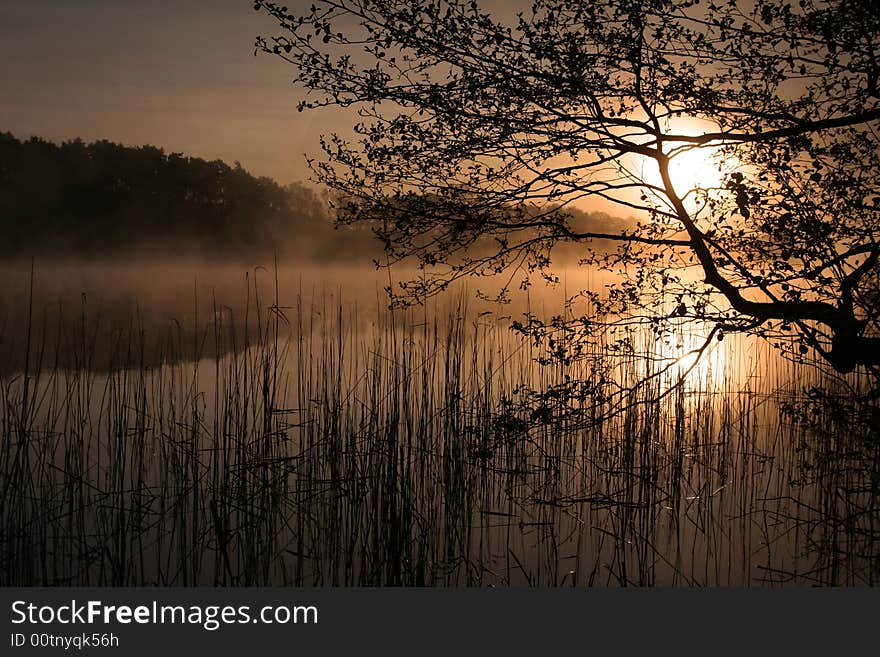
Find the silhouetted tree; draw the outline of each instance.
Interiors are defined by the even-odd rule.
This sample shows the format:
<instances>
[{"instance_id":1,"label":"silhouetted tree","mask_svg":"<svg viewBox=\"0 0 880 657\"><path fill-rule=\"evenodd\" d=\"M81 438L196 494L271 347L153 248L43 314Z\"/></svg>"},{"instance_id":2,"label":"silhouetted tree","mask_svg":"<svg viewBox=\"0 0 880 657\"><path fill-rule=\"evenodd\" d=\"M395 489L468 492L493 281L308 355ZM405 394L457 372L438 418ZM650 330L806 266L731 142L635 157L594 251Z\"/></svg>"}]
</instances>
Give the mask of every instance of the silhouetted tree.
<instances>
[{"instance_id":1,"label":"silhouetted tree","mask_svg":"<svg viewBox=\"0 0 880 657\"><path fill-rule=\"evenodd\" d=\"M510 266L546 270L549 248L564 241L582 245L585 259L632 272L607 299L594 298L601 311L642 317L658 330L672 322L700 320L713 327L709 340L732 331L759 332L796 356L814 349L840 373L880 365L878 258L880 254L880 156L876 129L880 113L880 14L872 2L853 0L750 1L648 0L536 0L528 10L505 19L480 8L476 0L318 0L300 16L273 2L255 1L284 28L279 36L257 39L257 47L293 63L296 81L309 92L299 109L336 105L357 107L356 138L328 137L324 141L325 160L313 164L321 180L347 200L338 208L342 222L373 222L392 259L414 256L426 267L425 275L406 289L417 294L431 293L464 274L494 274ZM571 207L598 198L638 215L638 225L610 235L584 229ZM621 245L614 254L593 254L588 246L599 237ZM702 179L676 167L682 161L719 171ZM586 336L592 328L567 321L552 328Z\"/></svg>"}]
</instances>

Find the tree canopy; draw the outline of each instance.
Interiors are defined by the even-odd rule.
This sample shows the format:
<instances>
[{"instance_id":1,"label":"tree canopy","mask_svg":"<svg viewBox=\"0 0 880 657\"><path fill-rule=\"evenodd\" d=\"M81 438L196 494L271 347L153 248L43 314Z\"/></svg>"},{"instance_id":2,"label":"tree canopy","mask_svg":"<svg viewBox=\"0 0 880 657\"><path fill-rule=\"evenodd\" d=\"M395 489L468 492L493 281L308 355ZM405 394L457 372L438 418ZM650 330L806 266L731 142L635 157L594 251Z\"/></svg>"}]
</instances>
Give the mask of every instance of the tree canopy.
<instances>
[{"instance_id":1,"label":"tree canopy","mask_svg":"<svg viewBox=\"0 0 880 657\"><path fill-rule=\"evenodd\" d=\"M345 199L338 208L340 222L373 224L392 260L415 256L426 272L406 290L415 294L431 293L466 274L495 274L509 267L548 272L549 251L561 242L580 245L585 261L630 272L608 298L593 298L603 316L638 316L656 328L670 322L699 321L713 327L708 340L736 331L759 332L795 356L813 351L840 373L880 366L880 243L880 153L876 128L880 117L880 11L865 1L535 0L529 8L508 17L482 9L476 0L318 0L299 16L279 4L257 0L254 9L267 11L282 28L278 36L257 38L257 48L293 63L295 81L308 91L300 110L334 105L358 109L352 138L329 134L323 141L324 159L312 163L319 179ZM611 235L586 230L572 210L600 202L639 218L637 225ZM597 237L618 243L614 253L598 253L589 247ZM672 312L659 299L673 299Z\"/></svg>"}]
</instances>

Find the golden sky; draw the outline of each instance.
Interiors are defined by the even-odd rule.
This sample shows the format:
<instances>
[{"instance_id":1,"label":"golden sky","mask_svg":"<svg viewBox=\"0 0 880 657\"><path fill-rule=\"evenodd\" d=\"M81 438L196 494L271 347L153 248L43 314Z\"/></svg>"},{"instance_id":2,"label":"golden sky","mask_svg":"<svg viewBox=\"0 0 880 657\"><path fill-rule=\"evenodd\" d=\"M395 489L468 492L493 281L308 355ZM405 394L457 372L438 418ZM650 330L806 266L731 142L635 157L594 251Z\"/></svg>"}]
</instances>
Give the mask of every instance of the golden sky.
<instances>
[{"instance_id":1,"label":"golden sky","mask_svg":"<svg viewBox=\"0 0 880 657\"><path fill-rule=\"evenodd\" d=\"M254 36L276 34L277 28L265 13L255 13L249 0L27 0L19 2L0 2L0 128L20 138L36 135L57 141L80 137L86 140L107 139L129 145L153 144L172 152L231 162L238 160L255 174L271 176L283 184L309 176L302 153L317 153L318 134L341 127L339 112L296 113L297 91L290 83L290 67L265 55L253 57ZM308 0L288 0L289 7Z\"/></svg>"}]
</instances>

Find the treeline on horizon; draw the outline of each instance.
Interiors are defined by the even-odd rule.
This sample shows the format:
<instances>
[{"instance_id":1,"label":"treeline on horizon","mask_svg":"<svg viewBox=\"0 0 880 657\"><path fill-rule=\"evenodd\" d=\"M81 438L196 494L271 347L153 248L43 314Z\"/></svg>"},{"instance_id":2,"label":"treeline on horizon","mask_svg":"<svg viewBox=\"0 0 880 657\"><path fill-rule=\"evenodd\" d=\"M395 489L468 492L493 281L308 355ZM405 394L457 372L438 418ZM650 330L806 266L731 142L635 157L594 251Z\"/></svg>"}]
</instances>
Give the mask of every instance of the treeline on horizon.
<instances>
[{"instance_id":1,"label":"treeline on horizon","mask_svg":"<svg viewBox=\"0 0 880 657\"><path fill-rule=\"evenodd\" d=\"M270 178L253 176L236 162L233 167L222 161L189 157L153 146L130 147L104 140L88 143L78 138L58 144L36 137L21 141L10 133L0 133L0 255L6 258L52 257L98 259L143 255L168 258L200 258L232 260L257 256L329 262L367 263L381 255L381 245L368 227L342 226L336 229L325 198L302 182L282 186ZM576 213L596 232L620 232L629 222L604 213ZM562 261L578 260L579 248L561 248L555 251Z\"/></svg>"},{"instance_id":2,"label":"treeline on horizon","mask_svg":"<svg viewBox=\"0 0 880 657\"><path fill-rule=\"evenodd\" d=\"M343 240L328 212L326 200L301 182L283 186L268 177L256 177L240 166L167 152L155 146L129 147L103 140L91 143L76 139L57 144L35 137L21 142L10 133L0 133L0 227L4 233L0 252L7 257L57 256L95 258L136 253L185 257L228 258L277 253L279 257L297 256L325 260L364 258L381 250L371 231L347 229Z\"/></svg>"}]
</instances>

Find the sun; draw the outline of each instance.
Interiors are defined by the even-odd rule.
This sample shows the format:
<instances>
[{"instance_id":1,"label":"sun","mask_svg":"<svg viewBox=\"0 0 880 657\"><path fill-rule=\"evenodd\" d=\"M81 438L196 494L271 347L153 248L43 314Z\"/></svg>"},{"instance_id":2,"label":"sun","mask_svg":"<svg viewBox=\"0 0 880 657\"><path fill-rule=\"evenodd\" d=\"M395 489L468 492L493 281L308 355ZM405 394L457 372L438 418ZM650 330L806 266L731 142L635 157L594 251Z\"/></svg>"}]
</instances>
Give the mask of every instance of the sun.
<instances>
[{"instance_id":1,"label":"sun","mask_svg":"<svg viewBox=\"0 0 880 657\"><path fill-rule=\"evenodd\" d=\"M691 209L704 203L707 196L722 186L726 175L733 171L736 165L735 159L728 154L723 154L721 147L708 145L696 146L683 141L668 141L666 145L666 151L670 156L669 174L676 194ZM687 136L695 136L718 130L711 122L690 118L678 118L670 122L666 129L667 134ZM663 184L657 162L652 158L642 158L640 176L649 185L662 188Z\"/></svg>"},{"instance_id":2,"label":"sun","mask_svg":"<svg viewBox=\"0 0 880 657\"><path fill-rule=\"evenodd\" d=\"M708 190L719 187L722 181L725 164L720 161L717 149L699 148L694 148L679 153L670 160L670 176L677 191L682 195L694 192L698 190Z\"/></svg>"}]
</instances>

